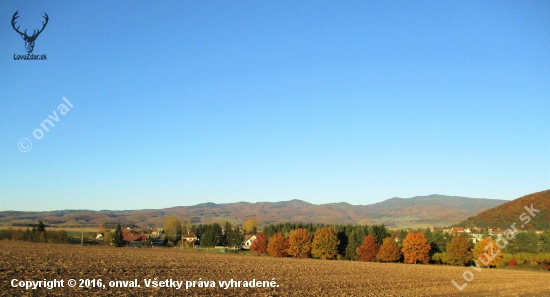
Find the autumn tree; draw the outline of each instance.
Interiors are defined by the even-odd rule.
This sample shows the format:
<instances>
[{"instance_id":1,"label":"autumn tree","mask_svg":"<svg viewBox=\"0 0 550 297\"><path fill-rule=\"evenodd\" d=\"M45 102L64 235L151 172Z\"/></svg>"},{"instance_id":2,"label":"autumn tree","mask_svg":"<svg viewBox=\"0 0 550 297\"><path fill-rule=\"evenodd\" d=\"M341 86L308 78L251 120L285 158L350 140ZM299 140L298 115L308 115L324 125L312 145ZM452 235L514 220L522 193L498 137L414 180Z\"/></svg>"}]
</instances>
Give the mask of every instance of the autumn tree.
<instances>
[{"instance_id":1,"label":"autumn tree","mask_svg":"<svg viewBox=\"0 0 550 297\"><path fill-rule=\"evenodd\" d=\"M388 237L383 240L383 244L381 245L378 253L376 256L377 259L383 262L395 262L400 260L401 258L401 251L400 251L398 243L392 237Z\"/></svg>"},{"instance_id":2,"label":"autumn tree","mask_svg":"<svg viewBox=\"0 0 550 297\"><path fill-rule=\"evenodd\" d=\"M287 251L289 255L291 255L294 257L307 257L307 256L311 249L311 236L306 229L300 228L290 234L288 242L289 243L289 247Z\"/></svg>"},{"instance_id":3,"label":"autumn tree","mask_svg":"<svg viewBox=\"0 0 550 297\"><path fill-rule=\"evenodd\" d=\"M245 232L245 233L250 234L257 229L257 223L255 219L253 218L248 218L243 224L243 228Z\"/></svg>"},{"instance_id":4,"label":"autumn tree","mask_svg":"<svg viewBox=\"0 0 550 297\"><path fill-rule=\"evenodd\" d=\"M285 256L289 246L288 242L284 237L282 233L276 233L270 240L268 244L267 250L269 255L273 257L281 257Z\"/></svg>"},{"instance_id":5,"label":"autumn tree","mask_svg":"<svg viewBox=\"0 0 550 297\"><path fill-rule=\"evenodd\" d=\"M496 267L498 263L502 260L503 257L502 252L493 238L487 237L475 245L472 252L474 261L478 261L480 266L492 267Z\"/></svg>"},{"instance_id":6,"label":"autumn tree","mask_svg":"<svg viewBox=\"0 0 550 297\"><path fill-rule=\"evenodd\" d=\"M423 233L409 233L403 242L403 246L402 250L404 257L404 262L410 264L414 263L415 265L419 260L425 264L429 262L430 258L429 254L431 246L427 241Z\"/></svg>"},{"instance_id":7,"label":"autumn tree","mask_svg":"<svg viewBox=\"0 0 550 297\"><path fill-rule=\"evenodd\" d=\"M164 225L164 232L167 238L174 242L175 242L181 237L182 225L179 220L175 217L169 217L165 220Z\"/></svg>"},{"instance_id":8,"label":"autumn tree","mask_svg":"<svg viewBox=\"0 0 550 297\"><path fill-rule=\"evenodd\" d=\"M333 259L337 257L338 251L338 247L340 242L337 235L336 231L331 227L325 227L318 229L315 233L314 238L312 244L312 248L311 253L314 258L327 259Z\"/></svg>"},{"instance_id":9,"label":"autumn tree","mask_svg":"<svg viewBox=\"0 0 550 297\"><path fill-rule=\"evenodd\" d=\"M105 231L105 229L104 224L100 223L102 224L99 224L97 231L97 233L104 233Z\"/></svg>"},{"instance_id":10,"label":"autumn tree","mask_svg":"<svg viewBox=\"0 0 550 297\"><path fill-rule=\"evenodd\" d=\"M357 253L360 255L360 259L361 261L365 261L374 262L379 251L379 247L374 236L373 235L369 235L365 237L363 242L361 246L357 249Z\"/></svg>"},{"instance_id":11,"label":"autumn tree","mask_svg":"<svg viewBox=\"0 0 550 297\"><path fill-rule=\"evenodd\" d=\"M106 230L105 234L104 232L103 240L103 244L105 244L110 245L113 241L113 233L112 233L108 230Z\"/></svg>"},{"instance_id":12,"label":"autumn tree","mask_svg":"<svg viewBox=\"0 0 550 297\"><path fill-rule=\"evenodd\" d=\"M191 219L187 218L184 218L180 221L182 225L182 229L181 233L183 234L186 234L191 231L192 224L191 223Z\"/></svg>"},{"instance_id":13,"label":"autumn tree","mask_svg":"<svg viewBox=\"0 0 550 297\"><path fill-rule=\"evenodd\" d=\"M16 230L10 230L12 231L11 238L13 240L20 241L24 240L24 234L23 232L20 228Z\"/></svg>"},{"instance_id":14,"label":"autumn tree","mask_svg":"<svg viewBox=\"0 0 550 297\"><path fill-rule=\"evenodd\" d=\"M456 266L462 266L467 264L471 260L472 254L470 250L470 240L463 236L458 236L453 238L451 242L447 246L447 254L444 260L445 263Z\"/></svg>"},{"instance_id":15,"label":"autumn tree","mask_svg":"<svg viewBox=\"0 0 550 297\"><path fill-rule=\"evenodd\" d=\"M259 257L261 253L266 253L267 251L268 244L267 237L265 234L261 233L256 235L256 239L253 242L251 246L251 249L254 253L255 251Z\"/></svg>"}]
</instances>

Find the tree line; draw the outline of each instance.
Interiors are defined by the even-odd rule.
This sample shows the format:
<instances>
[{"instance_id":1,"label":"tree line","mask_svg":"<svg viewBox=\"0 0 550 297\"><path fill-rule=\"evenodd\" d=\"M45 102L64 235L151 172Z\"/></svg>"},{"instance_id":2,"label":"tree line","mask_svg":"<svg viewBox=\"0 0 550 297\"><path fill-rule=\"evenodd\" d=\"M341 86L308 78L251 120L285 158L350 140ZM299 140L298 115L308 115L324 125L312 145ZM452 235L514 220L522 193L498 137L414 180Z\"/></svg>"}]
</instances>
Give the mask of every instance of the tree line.
<instances>
[{"instance_id":1,"label":"tree line","mask_svg":"<svg viewBox=\"0 0 550 297\"><path fill-rule=\"evenodd\" d=\"M487 246L491 246L496 255L487 262L487 266L494 267L525 265L533 265L550 266L550 229L539 235L534 231L516 233L512 235L508 234L505 247L500 248L502 235L490 237L488 233L483 233L483 239L474 245L470 238L452 233L444 233L440 230L433 231L429 228L425 229L390 231L383 225L331 225L307 223L285 223L271 224L264 227L261 233L257 233L257 222L251 217L240 226L228 222L207 224L192 225L180 222L176 217L170 217L165 220L164 231L168 246L173 246L188 232L192 232L199 238L201 247L229 246L240 247L246 234L256 234L251 250L259 255L266 254L276 257L288 257L370 261L416 263L428 263L461 266L470 265L487 253ZM0 239L35 242L70 243L70 238L65 231L47 231L41 220L37 225L25 230L9 228L0 232ZM105 242L117 246L125 245L122 234L121 225L117 224L113 233L105 230Z\"/></svg>"},{"instance_id":2,"label":"tree line","mask_svg":"<svg viewBox=\"0 0 550 297\"><path fill-rule=\"evenodd\" d=\"M24 241L36 243L69 243L69 237L65 231L46 231L45 226L42 221L38 221L40 222L31 228L27 227L25 231L20 228L16 229L10 228L5 229L0 232L0 240L9 240Z\"/></svg>"},{"instance_id":3,"label":"tree line","mask_svg":"<svg viewBox=\"0 0 550 297\"><path fill-rule=\"evenodd\" d=\"M484 234L482 239L475 244L464 234L443 233L440 229L433 231L429 228L409 231L403 230L396 232L391 232L382 225L343 225L303 224L283 223L264 227L263 233L258 234L251 248L257 255L266 254L275 257L310 257L322 259L336 259L349 260L435 264L453 265L457 266L472 265L478 260L486 267L516 266L521 264L539 265L550 271L550 229L540 235L533 231L508 234L506 244L499 240L503 236ZM488 258L487 253L490 246L495 255Z\"/></svg>"},{"instance_id":4,"label":"tree line","mask_svg":"<svg viewBox=\"0 0 550 297\"><path fill-rule=\"evenodd\" d=\"M278 224L267 228L267 231L256 235L256 239L251 246L251 250L259 255L264 253L274 257L290 256L300 258L336 259L351 260L393 262L403 261L407 263L428 263L429 257L430 245L422 233L408 233L401 247L395 237L391 234L384 225L358 225L354 226L350 225L294 225L298 229L292 229L293 224ZM290 227L287 236L283 233Z\"/></svg>"}]
</instances>

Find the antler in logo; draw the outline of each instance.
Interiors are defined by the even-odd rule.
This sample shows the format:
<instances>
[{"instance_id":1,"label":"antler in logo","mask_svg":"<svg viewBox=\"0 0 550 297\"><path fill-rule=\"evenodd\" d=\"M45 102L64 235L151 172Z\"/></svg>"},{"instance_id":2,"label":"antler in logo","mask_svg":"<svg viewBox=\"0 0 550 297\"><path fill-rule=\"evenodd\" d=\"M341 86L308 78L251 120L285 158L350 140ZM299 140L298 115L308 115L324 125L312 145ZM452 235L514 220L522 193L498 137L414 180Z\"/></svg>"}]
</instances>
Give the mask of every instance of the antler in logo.
<instances>
[{"instance_id":1,"label":"antler in logo","mask_svg":"<svg viewBox=\"0 0 550 297\"><path fill-rule=\"evenodd\" d=\"M45 12L45 16L42 16L45 18L45 22L43 22L43 28L37 31L38 30L33 30L33 32L32 36L28 36L27 33L27 29L23 32L19 31L19 25L16 29L16 19L19 18L18 13L18 11L16 11L13 16L11 21L13 29L18 33L19 33L25 42L25 46L28 53L32 53L34 46L35 41L39 34L43 31L47 24L49 19L48 15Z\"/></svg>"}]
</instances>

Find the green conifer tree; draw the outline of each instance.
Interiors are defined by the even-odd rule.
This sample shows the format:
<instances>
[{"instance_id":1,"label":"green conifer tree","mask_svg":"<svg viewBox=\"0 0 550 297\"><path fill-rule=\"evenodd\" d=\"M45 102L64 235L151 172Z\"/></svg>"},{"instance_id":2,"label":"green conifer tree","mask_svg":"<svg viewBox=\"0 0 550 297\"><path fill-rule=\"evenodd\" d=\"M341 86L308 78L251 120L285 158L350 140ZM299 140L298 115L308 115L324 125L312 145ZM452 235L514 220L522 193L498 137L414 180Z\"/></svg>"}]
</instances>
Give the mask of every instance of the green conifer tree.
<instances>
[{"instance_id":1,"label":"green conifer tree","mask_svg":"<svg viewBox=\"0 0 550 297\"><path fill-rule=\"evenodd\" d=\"M122 234L121 225L119 224L117 224L113 236L113 243L116 247L120 247L124 245L123 235Z\"/></svg>"}]
</instances>

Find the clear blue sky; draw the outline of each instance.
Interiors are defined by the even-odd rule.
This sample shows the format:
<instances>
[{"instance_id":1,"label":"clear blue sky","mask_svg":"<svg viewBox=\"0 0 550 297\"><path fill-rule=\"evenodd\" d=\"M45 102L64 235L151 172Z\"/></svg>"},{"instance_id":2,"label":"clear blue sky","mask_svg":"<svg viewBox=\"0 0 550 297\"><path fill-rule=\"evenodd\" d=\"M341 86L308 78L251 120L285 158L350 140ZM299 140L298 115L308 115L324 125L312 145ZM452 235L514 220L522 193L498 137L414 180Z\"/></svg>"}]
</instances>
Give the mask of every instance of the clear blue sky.
<instances>
[{"instance_id":1,"label":"clear blue sky","mask_svg":"<svg viewBox=\"0 0 550 297\"><path fill-rule=\"evenodd\" d=\"M368 205L390 198L437 194L503 199L511 199L550 188L550 1L213 1L113 2L109 1L45 2L1 1L0 14L0 210L109 209L160 208L206 202L273 201L300 199L314 203L345 202ZM31 31L40 27L44 11L50 16L48 25L37 40L33 54L47 54L47 61L15 61L12 56L25 53L24 42L9 24L16 9L19 13L18 25ZM58 121L41 139L34 139L33 132L62 102L63 95L75 106ZM21 138L32 140L32 149L24 154L17 147Z\"/></svg>"}]
</instances>

